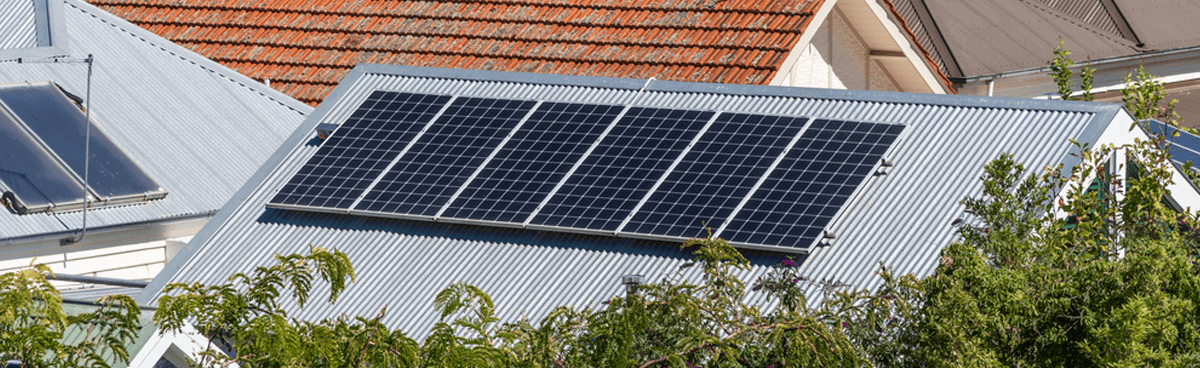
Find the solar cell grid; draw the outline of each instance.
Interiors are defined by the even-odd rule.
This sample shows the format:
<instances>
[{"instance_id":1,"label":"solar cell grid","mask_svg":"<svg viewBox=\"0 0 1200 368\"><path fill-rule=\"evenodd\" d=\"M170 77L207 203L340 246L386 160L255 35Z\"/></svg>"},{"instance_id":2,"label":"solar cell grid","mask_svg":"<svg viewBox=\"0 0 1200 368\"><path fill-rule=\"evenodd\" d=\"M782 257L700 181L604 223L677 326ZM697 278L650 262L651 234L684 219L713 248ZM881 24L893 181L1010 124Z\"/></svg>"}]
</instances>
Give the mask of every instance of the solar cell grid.
<instances>
[{"instance_id":1,"label":"solar cell grid","mask_svg":"<svg viewBox=\"0 0 1200 368\"><path fill-rule=\"evenodd\" d=\"M721 115L693 148L633 216L622 232L679 237L706 237L706 228L718 229L750 191L804 125L806 118L727 113Z\"/></svg>"},{"instance_id":2,"label":"solar cell grid","mask_svg":"<svg viewBox=\"0 0 1200 368\"><path fill-rule=\"evenodd\" d=\"M806 248L813 244L841 207L864 180L903 130L902 125L826 120L814 121L780 163L745 205L718 235L734 243L770 245Z\"/></svg>"},{"instance_id":3,"label":"solar cell grid","mask_svg":"<svg viewBox=\"0 0 1200 368\"><path fill-rule=\"evenodd\" d=\"M348 209L367 187L449 100L450 96L377 91L372 93L328 139L272 200L271 203L340 209Z\"/></svg>"},{"instance_id":4,"label":"solar cell grid","mask_svg":"<svg viewBox=\"0 0 1200 368\"><path fill-rule=\"evenodd\" d=\"M545 206L530 223L539 225L608 231L615 231L646 193L707 123L715 113L710 111L701 111L636 107L630 109Z\"/></svg>"},{"instance_id":5,"label":"solar cell grid","mask_svg":"<svg viewBox=\"0 0 1200 368\"><path fill-rule=\"evenodd\" d=\"M521 223L530 215L587 149L622 110L621 106L547 102L541 105L442 215L442 217Z\"/></svg>"},{"instance_id":6,"label":"solar cell grid","mask_svg":"<svg viewBox=\"0 0 1200 368\"><path fill-rule=\"evenodd\" d=\"M467 180L508 134L513 130L535 105L536 101L484 98L460 98L451 104L426 133L396 163L366 195L355 209L368 211L423 216L433 216Z\"/></svg>"}]
</instances>

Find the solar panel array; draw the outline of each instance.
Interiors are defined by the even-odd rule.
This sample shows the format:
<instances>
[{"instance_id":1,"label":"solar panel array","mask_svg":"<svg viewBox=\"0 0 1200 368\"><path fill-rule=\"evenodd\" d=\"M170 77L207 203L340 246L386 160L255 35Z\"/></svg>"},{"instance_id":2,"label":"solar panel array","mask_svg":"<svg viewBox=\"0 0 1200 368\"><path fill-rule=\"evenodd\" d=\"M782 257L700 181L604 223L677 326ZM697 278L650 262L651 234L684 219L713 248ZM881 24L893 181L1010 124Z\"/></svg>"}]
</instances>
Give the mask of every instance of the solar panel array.
<instances>
[{"instance_id":1,"label":"solar panel array","mask_svg":"<svg viewBox=\"0 0 1200 368\"><path fill-rule=\"evenodd\" d=\"M736 245L806 249L813 244L903 131L903 125L799 117L680 109L454 96L377 91L368 97L276 195L268 207L373 216L459 222L673 240L705 236L710 231Z\"/></svg>"}]
</instances>

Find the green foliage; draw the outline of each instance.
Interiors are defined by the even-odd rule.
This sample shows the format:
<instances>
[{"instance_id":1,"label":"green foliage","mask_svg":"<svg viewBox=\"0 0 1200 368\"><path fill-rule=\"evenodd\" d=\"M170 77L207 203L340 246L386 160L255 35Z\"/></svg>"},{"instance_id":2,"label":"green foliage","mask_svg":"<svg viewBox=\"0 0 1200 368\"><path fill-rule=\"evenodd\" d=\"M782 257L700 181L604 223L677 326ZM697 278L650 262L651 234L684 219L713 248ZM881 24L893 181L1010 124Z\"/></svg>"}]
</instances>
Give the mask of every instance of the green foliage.
<instances>
[{"instance_id":1,"label":"green foliage","mask_svg":"<svg viewBox=\"0 0 1200 368\"><path fill-rule=\"evenodd\" d=\"M218 365L235 362L244 367L279 367L302 366L355 367L367 365L382 366L411 366L417 361L417 343L399 331L388 329L380 322L385 315L386 308L373 319L340 317L317 322L301 321L288 316L280 306L280 298L286 291L299 307L307 303L317 277L330 285L330 303L335 302L355 276L348 255L311 246L309 253L277 256L275 265L256 268L252 274L239 273L231 276L228 284L212 286L176 283L166 285L154 318L160 327L169 331L179 331L186 322L209 336L215 346L206 351L201 366Z\"/></svg>"},{"instance_id":2,"label":"green foliage","mask_svg":"<svg viewBox=\"0 0 1200 368\"><path fill-rule=\"evenodd\" d=\"M1170 99L1166 106L1161 106L1161 102L1166 99L1166 91L1164 85L1146 71L1144 65L1140 64L1135 74L1128 72L1125 78L1125 88L1122 89L1123 101L1128 110L1139 120L1150 119L1156 119L1178 127L1181 120L1180 116L1174 111L1178 100Z\"/></svg>"},{"instance_id":3,"label":"green foliage","mask_svg":"<svg viewBox=\"0 0 1200 368\"><path fill-rule=\"evenodd\" d=\"M1058 93L1061 100L1072 100L1093 101L1094 96L1091 92L1094 79L1094 75L1095 69L1090 67L1090 63L1082 68L1080 72L1080 89L1083 92L1079 98L1072 96L1074 90L1071 86L1071 81L1074 74L1070 69L1076 64L1068 57L1071 53L1064 45L1061 39L1059 45L1055 48L1054 53L1056 56L1050 63L1050 71L1049 75L1053 78L1058 88Z\"/></svg>"},{"instance_id":4,"label":"green foliage","mask_svg":"<svg viewBox=\"0 0 1200 368\"><path fill-rule=\"evenodd\" d=\"M936 274L923 281L925 289L922 318L917 328L920 361L930 366L1191 366L1200 364L1200 312L1200 264L1196 263L1194 220L1190 215L1176 213L1161 200L1168 194L1165 184L1170 182L1169 162L1151 141L1128 147L1081 147L1083 163L1072 169L1070 177L1060 177L1058 168L1049 168L1043 175L1032 175L1007 155L986 166L984 197L967 199L962 202L974 220L958 229L962 239L943 250ZM1130 167L1113 167L1109 157L1116 151L1129 149ZM1122 183L1113 175L1121 170L1135 174ZM1060 189L1066 189L1062 198L1051 197Z\"/></svg>"},{"instance_id":5,"label":"green foliage","mask_svg":"<svg viewBox=\"0 0 1200 368\"><path fill-rule=\"evenodd\" d=\"M121 295L107 296L98 301L99 306L88 312L68 315L63 309L63 302L58 292L43 275L51 271L44 265L36 265L30 268L0 275L0 361L19 360L25 367L108 367L111 361L104 359L106 355L112 356L118 364L127 364L130 359L126 346L132 342L141 328L139 321L141 311L131 297ZM77 331L83 334L82 338L71 339L79 341L64 341L64 335L69 331Z\"/></svg>"},{"instance_id":6,"label":"green foliage","mask_svg":"<svg viewBox=\"0 0 1200 368\"><path fill-rule=\"evenodd\" d=\"M604 309L592 311L562 307L550 314L538 328L525 332L531 342L526 366L551 367L799 367L843 367L860 366L866 363L843 332L823 310L808 309L801 289L806 283L795 271L795 263L789 259L777 266L771 275L758 280L750 290L733 272L748 269L748 261L721 239L697 239L684 244L684 248L694 248L695 262L684 264L673 274L656 283L641 285L635 294L613 297ZM764 292L782 306L769 310L746 302L751 292ZM682 270L700 266L703 275L699 283L693 283L682 276Z\"/></svg>"}]
</instances>

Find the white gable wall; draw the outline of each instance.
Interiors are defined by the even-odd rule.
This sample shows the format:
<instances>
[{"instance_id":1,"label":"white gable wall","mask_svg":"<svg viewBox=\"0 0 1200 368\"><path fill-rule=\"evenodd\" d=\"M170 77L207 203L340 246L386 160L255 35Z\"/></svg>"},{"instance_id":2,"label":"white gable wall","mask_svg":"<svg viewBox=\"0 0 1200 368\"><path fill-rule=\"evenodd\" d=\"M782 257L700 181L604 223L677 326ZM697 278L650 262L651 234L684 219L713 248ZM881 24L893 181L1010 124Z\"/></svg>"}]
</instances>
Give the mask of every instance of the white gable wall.
<instances>
[{"instance_id":1,"label":"white gable wall","mask_svg":"<svg viewBox=\"0 0 1200 368\"><path fill-rule=\"evenodd\" d=\"M771 85L802 87L934 93L946 93L946 89L934 75L935 71L926 63L920 50L897 25L898 21L879 0L828 0L817 13L806 31L772 80Z\"/></svg>"},{"instance_id":2,"label":"white gable wall","mask_svg":"<svg viewBox=\"0 0 1200 368\"><path fill-rule=\"evenodd\" d=\"M807 46L803 47L797 60L787 72L779 85L805 87L845 89L901 91L882 68L870 58L869 50L857 33L844 18L841 13L835 9L816 31Z\"/></svg>"}]
</instances>

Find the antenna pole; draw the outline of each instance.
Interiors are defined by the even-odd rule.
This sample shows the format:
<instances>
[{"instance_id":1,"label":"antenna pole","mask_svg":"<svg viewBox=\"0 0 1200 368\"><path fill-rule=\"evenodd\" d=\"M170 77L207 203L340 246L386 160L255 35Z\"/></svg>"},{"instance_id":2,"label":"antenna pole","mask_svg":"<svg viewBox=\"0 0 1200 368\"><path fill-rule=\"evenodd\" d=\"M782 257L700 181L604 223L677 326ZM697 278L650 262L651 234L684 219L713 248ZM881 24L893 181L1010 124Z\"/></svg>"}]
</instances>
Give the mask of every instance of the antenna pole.
<instances>
[{"instance_id":1,"label":"antenna pole","mask_svg":"<svg viewBox=\"0 0 1200 368\"><path fill-rule=\"evenodd\" d=\"M83 191L84 207L82 218L82 228L79 237L70 243L75 243L83 240L87 230L87 217L90 203L89 196L90 143L90 128L91 124L90 119L90 95L94 56L90 53L84 61L87 65L87 81L84 104L85 120L85 159Z\"/></svg>"}]
</instances>

